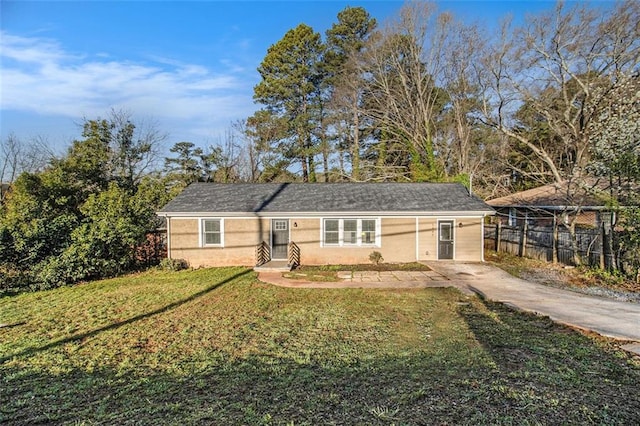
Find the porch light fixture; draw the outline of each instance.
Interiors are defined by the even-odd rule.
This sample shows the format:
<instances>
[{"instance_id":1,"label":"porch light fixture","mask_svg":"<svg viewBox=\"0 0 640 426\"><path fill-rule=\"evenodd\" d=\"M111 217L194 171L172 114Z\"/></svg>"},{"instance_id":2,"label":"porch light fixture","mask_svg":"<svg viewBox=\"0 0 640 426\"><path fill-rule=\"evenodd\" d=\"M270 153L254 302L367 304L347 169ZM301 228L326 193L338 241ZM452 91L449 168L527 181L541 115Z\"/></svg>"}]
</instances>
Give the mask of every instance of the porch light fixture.
<instances>
[{"instance_id":1,"label":"porch light fixture","mask_svg":"<svg viewBox=\"0 0 640 426\"><path fill-rule=\"evenodd\" d=\"M294 222L293 224L294 228L297 228L298 226L297 222Z\"/></svg>"}]
</instances>

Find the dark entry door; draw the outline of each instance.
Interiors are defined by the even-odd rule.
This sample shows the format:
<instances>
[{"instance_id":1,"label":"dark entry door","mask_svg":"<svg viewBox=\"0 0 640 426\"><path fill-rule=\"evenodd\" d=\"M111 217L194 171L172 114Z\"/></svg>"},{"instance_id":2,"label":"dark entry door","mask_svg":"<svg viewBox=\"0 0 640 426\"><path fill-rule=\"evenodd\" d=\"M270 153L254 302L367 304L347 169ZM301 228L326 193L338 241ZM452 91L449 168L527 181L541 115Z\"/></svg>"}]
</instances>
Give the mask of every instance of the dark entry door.
<instances>
[{"instance_id":1,"label":"dark entry door","mask_svg":"<svg viewBox=\"0 0 640 426\"><path fill-rule=\"evenodd\" d=\"M453 225L453 221L440 221L438 227L439 244L438 247L438 259L453 259L454 236Z\"/></svg>"},{"instance_id":2,"label":"dark entry door","mask_svg":"<svg viewBox=\"0 0 640 426\"><path fill-rule=\"evenodd\" d=\"M271 258L275 260L287 260L287 249L289 242L289 237L288 220L284 219L272 219L271 227L272 243L272 253Z\"/></svg>"}]
</instances>

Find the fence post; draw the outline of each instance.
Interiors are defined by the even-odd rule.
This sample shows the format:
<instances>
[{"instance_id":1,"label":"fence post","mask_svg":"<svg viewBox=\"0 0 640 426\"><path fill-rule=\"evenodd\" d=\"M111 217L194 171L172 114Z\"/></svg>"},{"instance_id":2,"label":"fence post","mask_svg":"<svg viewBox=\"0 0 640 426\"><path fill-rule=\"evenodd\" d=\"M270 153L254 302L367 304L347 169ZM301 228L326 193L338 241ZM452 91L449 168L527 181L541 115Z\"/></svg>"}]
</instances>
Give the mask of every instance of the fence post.
<instances>
[{"instance_id":1,"label":"fence post","mask_svg":"<svg viewBox=\"0 0 640 426\"><path fill-rule=\"evenodd\" d=\"M520 240L520 247L519 254L520 252L520 257L525 257L526 255L526 247L527 239L528 223L526 215L523 223L522 232Z\"/></svg>"},{"instance_id":2,"label":"fence post","mask_svg":"<svg viewBox=\"0 0 640 426\"><path fill-rule=\"evenodd\" d=\"M552 262L554 263L558 263L558 241L559 235L558 230L557 217L555 212L554 211L553 224L552 249Z\"/></svg>"},{"instance_id":3,"label":"fence post","mask_svg":"<svg viewBox=\"0 0 640 426\"><path fill-rule=\"evenodd\" d=\"M600 251L599 262L601 270L606 268L605 251L605 242L606 234L605 225L604 221L601 221L600 234Z\"/></svg>"},{"instance_id":4,"label":"fence post","mask_svg":"<svg viewBox=\"0 0 640 426\"><path fill-rule=\"evenodd\" d=\"M501 221L498 221L497 226L496 224L495 244L495 251L498 252L500 247L501 229Z\"/></svg>"}]
</instances>

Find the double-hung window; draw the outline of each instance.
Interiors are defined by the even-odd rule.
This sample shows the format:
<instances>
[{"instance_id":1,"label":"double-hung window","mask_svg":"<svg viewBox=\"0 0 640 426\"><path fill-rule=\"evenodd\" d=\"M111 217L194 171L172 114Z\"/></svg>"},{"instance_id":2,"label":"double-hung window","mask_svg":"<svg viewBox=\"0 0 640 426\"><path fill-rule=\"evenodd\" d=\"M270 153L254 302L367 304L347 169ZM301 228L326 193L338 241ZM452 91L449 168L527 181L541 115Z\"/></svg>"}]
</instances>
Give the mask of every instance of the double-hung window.
<instances>
[{"instance_id":1,"label":"double-hung window","mask_svg":"<svg viewBox=\"0 0 640 426\"><path fill-rule=\"evenodd\" d=\"M223 226L222 219L202 219L201 224L201 242L202 246L223 246Z\"/></svg>"},{"instance_id":2,"label":"double-hung window","mask_svg":"<svg viewBox=\"0 0 640 426\"><path fill-rule=\"evenodd\" d=\"M376 219L336 219L332 218L323 220L323 246L356 246L379 245L379 232L378 227L379 221Z\"/></svg>"},{"instance_id":3,"label":"double-hung window","mask_svg":"<svg viewBox=\"0 0 640 426\"><path fill-rule=\"evenodd\" d=\"M324 243L327 245L339 245L339 219L326 219L324 223Z\"/></svg>"},{"instance_id":4,"label":"double-hung window","mask_svg":"<svg viewBox=\"0 0 640 426\"><path fill-rule=\"evenodd\" d=\"M343 245L358 245L358 219L343 219Z\"/></svg>"},{"instance_id":5,"label":"double-hung window","mask_svg":"<svg viewBox=\"0 0 640 426\"><path fill-rule=\"evenodd\" d=\"M372 244L370 245L376 244L376 220L366 219L368 220L362 220L362 233L361 231L362 239L362 244L368 244L366 245Z\"/></svg>"}]
</instances>

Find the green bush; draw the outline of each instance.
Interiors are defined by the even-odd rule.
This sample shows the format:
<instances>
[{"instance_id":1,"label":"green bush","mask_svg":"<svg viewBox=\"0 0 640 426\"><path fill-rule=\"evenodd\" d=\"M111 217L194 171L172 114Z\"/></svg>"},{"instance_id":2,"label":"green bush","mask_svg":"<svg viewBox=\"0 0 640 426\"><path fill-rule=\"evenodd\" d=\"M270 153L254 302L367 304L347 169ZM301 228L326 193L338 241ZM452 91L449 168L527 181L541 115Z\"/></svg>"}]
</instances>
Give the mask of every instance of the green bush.
<instances>
[{"instance_id":1,"label":"green bush","mask_svg":"<svg viewBox=\"0 0 640 426\"><path fill-rule=\"evenodd\" d=\"M160 261L159 267L161 270L170 271L178 271L188 269L189 265L187 261L183 259L175 259L165 258Z\"/></svg>"},{"instance_id":2,"label":"green bush","mask_svg":"<svg viewBox=\"0 0 640 426\"><path fill-rule=\"evenodd\" d=\"M373 251L369 256L370 261L375 265L377 265L383 262L385 260L384 259L381 253L377 251Z\"/></svg>"}]
</instances>

